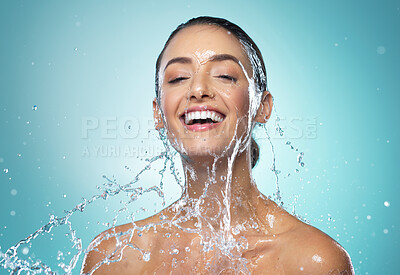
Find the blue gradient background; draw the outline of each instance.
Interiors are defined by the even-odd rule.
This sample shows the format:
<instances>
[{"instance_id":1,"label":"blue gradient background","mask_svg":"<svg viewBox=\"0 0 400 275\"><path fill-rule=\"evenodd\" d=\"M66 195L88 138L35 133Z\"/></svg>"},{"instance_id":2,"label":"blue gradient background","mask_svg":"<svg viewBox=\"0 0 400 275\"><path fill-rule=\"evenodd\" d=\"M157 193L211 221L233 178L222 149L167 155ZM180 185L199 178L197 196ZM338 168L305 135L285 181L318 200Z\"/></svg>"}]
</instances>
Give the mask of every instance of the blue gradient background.
<instances>
[{"instance_id":1,"label":"blue gradient background","mask_svg":"<svg viewBox=\"0 0 400 275\"><path fill-rule=\"evenodd\" d=\"M59 216L86 198L98 193L96 187L104 182L103 175L114 177L121 183L127 183L144 164L143 158L153 156L162 146L152 131L152 100L154 96L154 63L169 33L180 23L194 16L205 15L224 17L240 25L258 43L267 64L269 87L275 99L275 106L286 134L286 140L273 133L283 199L290 212L294 204L297 213L334 238L349 251L357 274L398 274L399 238L399 132L400 1L108 1L6 1L0 2L0 185L1 199L0 244L2 252L49 221L49 213ZM94 236L107 228L102 223L111 221L114 213L106 209L119 209L119 197L103 202L95 203L71 219L85 248ZM39 259L57 270L57 252L75 251L64 235L66 229L55 229L52 234L38 237L26 256ZM261 159L254 172L259 187L267 196L274 192L274 179L270 169L271 152L266 140L260 137ZM156 196L148 195L132 206L132 212L144 206L149 211L137 213L139 219L162 209ZM131 156L94 155L93 146L99 146L110 153L110 147L121 148L132 146L137 152ZM296 161L297 154L284 145L288 139L304 153L305 168L299 168ZM179 197L179 188L171 179L165 190L169 204ZM124 122L133 120L135 137L130 139L123 136ZM86 135L83 126L86 119L99 122L99 126ZM140 184L158 184L157 172L151 171ZM106 134L105 119L110 119L111 130ZM79 266L73 273L79 274Z\"/></svg>"}]
</instances>

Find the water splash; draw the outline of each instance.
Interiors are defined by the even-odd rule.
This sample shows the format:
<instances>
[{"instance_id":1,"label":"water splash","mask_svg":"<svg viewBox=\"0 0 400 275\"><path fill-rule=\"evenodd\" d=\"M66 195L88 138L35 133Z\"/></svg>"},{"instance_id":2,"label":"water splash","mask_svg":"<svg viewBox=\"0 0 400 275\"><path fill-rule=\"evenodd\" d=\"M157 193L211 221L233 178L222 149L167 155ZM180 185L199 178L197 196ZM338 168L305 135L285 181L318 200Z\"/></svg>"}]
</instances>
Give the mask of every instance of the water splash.
<instances>
[{"instance_id":1,"label":"water splash","mask_svg":"<svg viewBox=\"0 0 400 275\"><path fill-rule=\"evenodd\" d=\"M49 274L56 274L55 269L39 260L27 259L22 259L18 250L24 255L29 253L28 245L39 236L43 234L50 234L55 227L67 227L69 237L75 252L68 263L60 262L58 266L68 275L75 269L81 255L85 255L94 250L103 240L116 239L116 247L113 252L114 258L106 257L95 265L91 270L90 275L102 266L121 261L124 253L117 252L129 248L139 252L144 262L148 262L157 256L147 250L126 241L136 234L139 238L151 231L155 233L167 228L176 229L183 234L198 234L200 238L198 251L215 256L212 261L205 261L206 269L212 273L220 273L220 262L229 270L249 274L248 260L242 256L242 252L248 248L248 240L239 234L249 228L258 229L257 223L249 218L250 225L244 224L231 227L232 218L231 213L231 189L233 164L238 153L245 149L239 147L250 142L252 128L251 121L260 103L261 94L254 84L254 72L252 77L248 77L242 65L249 84L249 98L250 104L248 118L248 128L244 136L237 136L237 123L233 138L227 148L232 149L232 153L228 159L228 166L226 175L221 176L225 184L222 190L223 194L222 204L216 199L216 212L214 218L206 219L203 214L204 208L204 199L210 195L210 190L217 180L217 162L219 158L215 156L211 171L202 193L198 199L190 198L185 195L186 187L179 176L173 159L177 156L177 152L168 140L165 129L160 129L160 138L164 145L165 151L159 155L146 160L147 164L137 173L129 183L121 185L116 179L104 176L105 183L98 189L101 193L90 197L69 210L61 218L51 214L49 221L36 231L7 250L1 257L0 263L3 268L12 270L15 275L24 271L34 274L42 273ZM131 214L131 228L122 232L117 232L116 228L119 216L129 211L129 205L137 201L146 194L155 194L162 202L164 208L166 201L164 191L164 176L169 166L170 173L180 187L183 195L181 199L174 204L176 218L161 214L158 221L140 225ZM83 248L82 239L77 235L70 219L73 215L84 212L87 207L98 201L106 200L122 194L128 197L117 213L109 225L110 229L94 240L88 248ZM195 251L195 247L190 247L185 243L184 247L176 246L158 250L160 254L173 255L171 266L177 268L185 264L185 260L181 258L183 254ZM148 172L156 161L163 161L163 167L159 172L161 179L159 184L146 188L137 185L144 173ZM281 192L279 187L280 181L279 175L281 171L277 169L275 147L264 123L264 129L271 148L273 163L271 169L275 177L276 192L273 199L283 207ZM279 124L280 119L276 114L275 129L282 138L285 134ZM168 232L162 235L166 238L178 240L182 236ZM303 167L303 159L304 153L300 152L297 159L298 164ZM250 58L254 68L261 67L256 58ZM285 142L292 150L299 151L289 141ZM214 221L221 217L222 222L215 227ZM187 225L188 221L197 220L194 224ZM58 258L63 260L63 254L57 253ZM191 173L192 178L197 177ZM163 78L161 77L161 87Z\"/></svg>"},{"instance_id":2,"label":"water splash","mask_svg":"<svg viewBox=\"0 0 400 275\"><path fill-rule=\"evenodd\" d=\"M104 176L106 182L97 189L101 192L78 204L73 208L65 212L65 216L59 217L51 215L49 221L36 231L7 250L1 257L0 263L3 268L11 270L13 274L18 274L24 271L34 274L42 273L49 274L56 274L54 268L38 260L29 259L25 260L20 257L18 250L24 255L29 253L28 245L39 236L43 234L49 234L54 228L63 226L68 228L70 240L75 251L69 263L59 263L59 267L68 275L76 268L79 257L88 253L94 246L103 240L115 237L120 238L135 232L140 234L154 228L166 225L175 227L183 232L200 234L202 238L201 245L204 252L219 250L223 254L237 264L231 266L233 270L240 271L248 275L247 260L237 255L246 248L246 240L241 238L239 242L233 237L239 234L242 229L240 227L230 228L229 214L225 213L224 228L223 232L212 231L212 235L204 235L202 229L208 223L201 219L201 198L207 195L207 189L215 178L215 172L210 174L210 180L199 200L188 199L184 197L176 206L187 213L174 221L165 216L161 216L159 222L150 223L145 226L137 226L133 217L132 220L132 229L122 233L113 233L105 235L85 250L82 246L82 240L77 235L70 221L71 216L77 213L84 212L86 208L99 200L103 201L121 194L126 194L129 198L114 218L110 228L115 228L119 214L128 211L128 205L138 200L146 193L154 193L161 199L163 208L165 204L165 196L162 190L164 186L164 175L168 167L176 182L184 192L185 186L178 175L173 159L177 154L168 143L165 132L161 131L160 136L166 150L161 154L146 160L147 164L137 173L129 183L122 185L115 179ZM161 179L159 184L146 188L136 185L140 180L142 175L151 170L152 165L157 161L162 161L163 165L159 172ZM273 165L271 169L276 178L276 190L275 199L282 205L279 187L279 176L280 172L276 167L276 160L274 146L267 129L263 126L268 136L273 158ZM151 260L151 252L131 245L130 247L140 252L144 261L147 262ZM183 226L184 222L193 218L199 218L198 224L193 228ZM92 268L91 274L104 264L118 261L118 259L113 260L105 259ZM172 250L173 255L191 251L190 247L184 247L182 251L178 248ZM229 182L231 181L231 173L222 178ZM229 209L229 201L224 200L225 208ZM175 262L174 266L178 267L183 263ZM210 264L210 270L216 267ZM229 188L224 192L229 195ZM230 166L235 159L231 159ZM166 239L172 236L165 235ZM239 147L235 147L236 153Z\"/></svg>"},{"instance_id":3,"label":"water splash","mask_svg":"<svg viewBox=\"0 0 400 275\"><path fill-rule=\"evenodd\" d=\"M46 274L55 274L50 267L39 261L25 260L20 259L17 252L20 247L31 242L43 233L50 233L53 228L66 225L69 230L70 241L73 243L72 247L76 249L77 251L68 264L63 264L62 268L68 275L75 267L79 257L84 252L81 239L76 236L76 232L72 229L72 224L69 220L72 215L76 212L83 212L86 207L97 200L101 199L105 200L109 197L115 196L122 192L129 193L131 198L126 204L126 205L138 199L145 193L152 192L156 192L159 197L163 199L163 205L165 205L163 193L159 187L155 186L145 189L141 187L135 187L134 185L140 178L141 174L151 168L152 163L166 156L166 152L147 160L148 164L139 172L131 182L125 185L120 185L115 181L103 176L107 180L103 187L98 188L103 192L101 194L92 196L90 199L86 199L69 211L65 211L66 215L62 217L51 215L48 223L44 225L26 238L20 241L15 245L11 247L3 254L2 253L0 262L2 267L6 269L11 269L13 273L18 274L23 271L31 272L33 274L45 273ZM113 227L115 225L118 215L114 219ZM122 208L119 212L126 210L126 208Z\"/></svg>"}]
</instances>

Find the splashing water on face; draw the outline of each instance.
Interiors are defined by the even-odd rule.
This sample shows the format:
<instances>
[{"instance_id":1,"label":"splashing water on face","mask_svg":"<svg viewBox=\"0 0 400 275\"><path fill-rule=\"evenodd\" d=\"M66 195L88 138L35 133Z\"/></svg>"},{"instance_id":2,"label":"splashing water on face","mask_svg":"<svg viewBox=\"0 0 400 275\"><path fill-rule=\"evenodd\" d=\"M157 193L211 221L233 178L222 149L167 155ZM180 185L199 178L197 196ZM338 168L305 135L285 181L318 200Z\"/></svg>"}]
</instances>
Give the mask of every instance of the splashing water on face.
<instances>
[{"instance_id":1,"label":"splashing water on face","mask_svg":"<svg viewBox=\"0 0 400 275\"><path fill-rule=\"evenodd\" d=\"M204 211L210 210L203 206L204 199L213 195L208 193L211 186L217 181L216 176L217 163L220 157L216 155L207 181L198 199L189 198L185 192L186 186L178 174L174 159L177 154L167 137L165 129L160 129L160 139L164 145L165 151L159 155L146 160L147 164L139 171L129 183L121 185L116 180L103 176L106 181L99 189L100 194L92 196L68 211L65 216L59 217L51 215L49 221L36 231L10 248L4 253L0 253L1 267L11 270L13 274L18 274L24 271L34 274L42 273L49 274L57 274L56 268L38 260L28 259L22 259L21 254L26 254L27 245L31 245L33 241L43 234L49 234L55 227L67 227L72 245L75 251L68 263L59 262L58 266L67 274L71 274L75 268L81 255L86 255L104 240L115 238L120 249L128 247L140 253L144 262L150 262L154 256L146 247L140 247L124 242L124 238L131 236L135 234L140 237L152 228L155 233L165 227L174 229L182 234L197 234L200 239L200 245L202 253L214 253L214 259L205 263L208 270L214 273L221 272L218 266L222 262L227 269L240 273L249 274L248 260L242 256L242 252L248 248L248 240L244 237L238 237L241 231L246 230L244 224L237 224L232 228L231 205L231 189L233 165L238 154L244 151L250 143L252 131L255 126L263 128L267 136L271 149L273 160L271 170L275 175L276 192L273 198L279 205L283 205L282 199L279 187L279 171L276 166L276 155L274 146L265 124L254 125L253 121L261 101L262 92L258 91L254 79L254 70L260 70L260 62L245 43L242 43L251 63L253 70L253 77L248 76L242 64L240 64L248 82L249 108L247 116L247 128L244 136L238 136L238 122L236 126L233 137L225 151L231 150L228 160L227 172L223 179L225 183L222 189L223 198L222 203L218 200L214 200L216 212L211 218L211 222L205 218ZM131 229L118 233L115 229L118 220L118 216L127 211L129 205L139 200L147 193L157 194L164 208L166 203L164 190L164 175L167 171L168 165L171 174L181 189L183 196L174 205L175 211L181 214L176 220L161 213L158 221L139 226L132 214ZM93 205L97 201L102 201L122 195L127 195L128 199L118 211L110 226L111 230L95 239L87 249L83 248L82 241L73 228L70 218L77 213L82 213L89 205ZM163 161L163 166L159 173L161 177L159 184L146 188L138 185L142 175L150 170L153 164L159 161ZM196 247L184 245L185 247L172 247L168 250L160 250L160 254L174 255L171 266L177 268L185 263L184 260L178 261L178 256L183 253L188 253L194 251ZM103 265L120 261L123 257L118 257L113 259L105 258L92 268L90 275ZM284 133L279 124L280 120L275 110L276 117L275 128L279 135L283 137ZM165 233L165 239L180 238L179 234ZM302 168L304 153L299 152L297 161ZM217 228L213 227L212 219L218 220L222 215L221 222ZM186 226L187 221L197 219L195 226ZM187 171L194 180L198 176L193 171ZM288 140L287 143L292 150L299 151ZM252 227L257 229L257 224L253 222ZM181 150L185 152L183 146L178 143ZM63 258L59 255L58 259Z\"/></svg>"}]
</instances>

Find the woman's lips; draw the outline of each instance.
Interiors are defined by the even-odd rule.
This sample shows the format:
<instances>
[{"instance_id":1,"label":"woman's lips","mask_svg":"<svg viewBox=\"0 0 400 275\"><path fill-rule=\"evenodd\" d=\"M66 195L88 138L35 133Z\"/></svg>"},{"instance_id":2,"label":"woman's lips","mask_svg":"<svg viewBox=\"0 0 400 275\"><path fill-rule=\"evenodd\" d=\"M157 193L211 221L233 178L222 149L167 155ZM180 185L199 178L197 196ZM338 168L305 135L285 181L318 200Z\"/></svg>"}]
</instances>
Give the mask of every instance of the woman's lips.
<instances>
[{"instance_id":1,"label":"woman's lips","mask_svg":"<svg viewBox=\"0 0 400 275\"><path fill-rule=\"evenodd\" d=\"M185 128L191 131L199 132L200 131L207 131L212 129L220 125L223 122L201 123L196 123L191 125L185 124L184 118L183 120L181 117L181 122L183 123Z\"/></svg>"},{"instance_id":2,"label":"woman's lips","mask_svg":"<svg viewBox=\"0 0 400 275\"><path fill-rule=\"evenodd\" d=\"M195 106L187 109L180 117L180 119L185 128L191 131L207 131L219 126L223 121L225 119L225 115L220 112L214 108L209 106Z\"/></svg>"}]
</instances>

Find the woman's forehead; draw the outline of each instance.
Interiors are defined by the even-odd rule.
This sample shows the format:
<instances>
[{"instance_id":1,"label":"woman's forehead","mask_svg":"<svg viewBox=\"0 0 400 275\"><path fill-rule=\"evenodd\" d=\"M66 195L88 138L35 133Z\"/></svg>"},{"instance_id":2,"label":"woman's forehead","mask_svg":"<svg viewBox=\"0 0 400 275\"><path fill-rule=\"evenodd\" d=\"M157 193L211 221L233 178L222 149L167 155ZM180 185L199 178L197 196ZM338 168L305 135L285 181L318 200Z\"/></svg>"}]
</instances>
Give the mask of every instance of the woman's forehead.
<instances>
[{"instance_id":1,"label":"woman's forehead","mask_svg":"<svg viewBox=\"0 0 400 275\"><path fill-rule=\"evenodd\" d=\"M237 58L243 65L249 74L252 70L250 63L239 40L232 34L223 28L211 25L194 25L186 28L180 31L170 42L166 49L165 49L161 63L161 69L162 71L170 59L181 57L187 57L192 58L198 61L198 63L202 64L206 62L214 55L228 54Z\"/></svg>"}]
</instances>

